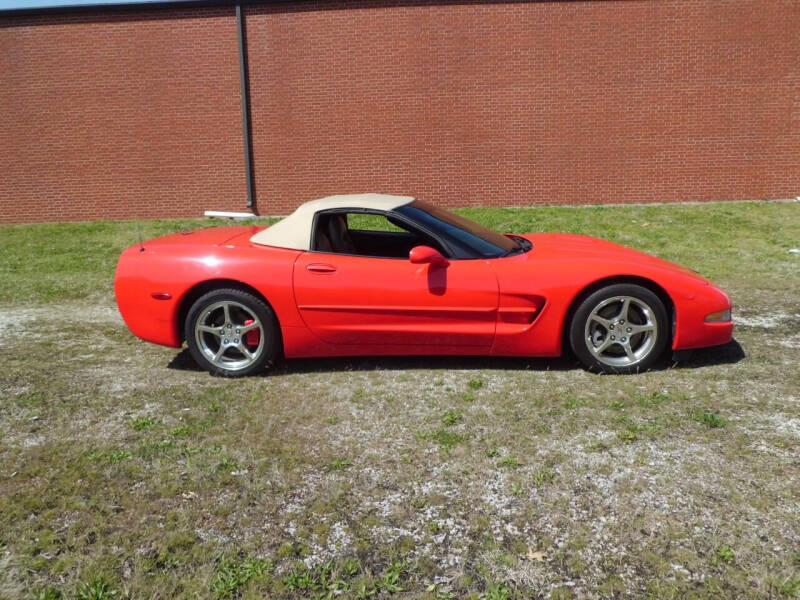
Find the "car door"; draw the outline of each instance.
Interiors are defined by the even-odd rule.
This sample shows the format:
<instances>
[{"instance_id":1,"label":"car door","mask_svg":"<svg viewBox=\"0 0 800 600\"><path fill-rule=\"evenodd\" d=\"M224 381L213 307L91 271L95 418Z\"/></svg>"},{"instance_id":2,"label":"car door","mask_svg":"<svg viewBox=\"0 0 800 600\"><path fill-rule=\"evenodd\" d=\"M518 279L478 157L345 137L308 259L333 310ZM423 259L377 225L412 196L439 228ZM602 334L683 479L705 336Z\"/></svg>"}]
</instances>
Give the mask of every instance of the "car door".
<instances>
[{"instance_id":1,"label":"car door","mask_svg":"<svg viewBox=\"0 0 800 600\"><path fill-rule=\"evenodd\" d=\"M488 352L494 338L498 301L498 286L496 277L487 260L451 260L448 265L414 264L406 258L391 258L347 255L323 252L305 252L296 259L293 277L295 299L302 319L312 332L325 341L337 345L388 346L460 347L474 353Z\"/></svg>"}]
</instances>

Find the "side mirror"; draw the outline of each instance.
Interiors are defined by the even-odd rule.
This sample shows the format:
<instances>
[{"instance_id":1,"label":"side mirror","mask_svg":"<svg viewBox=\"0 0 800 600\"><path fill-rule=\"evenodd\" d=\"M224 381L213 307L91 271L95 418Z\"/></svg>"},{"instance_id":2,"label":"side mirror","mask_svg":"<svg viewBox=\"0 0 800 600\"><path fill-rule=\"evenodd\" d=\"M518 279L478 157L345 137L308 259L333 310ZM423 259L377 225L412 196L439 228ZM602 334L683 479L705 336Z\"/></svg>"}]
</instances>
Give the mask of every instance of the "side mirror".
<instances>
[{"instance_id":1,"label":"side mirror","mask_svg":"<svg viewBox=\"0 0 800 600\"><path fill-rule=\"evenodd\" d=\"M428 246L417 246L412 248L409 254L409 261L414 264L428 264L435 266L445 267L449 265L449 261L440 253L435 249Z\"/></svg>"}]
</instances>

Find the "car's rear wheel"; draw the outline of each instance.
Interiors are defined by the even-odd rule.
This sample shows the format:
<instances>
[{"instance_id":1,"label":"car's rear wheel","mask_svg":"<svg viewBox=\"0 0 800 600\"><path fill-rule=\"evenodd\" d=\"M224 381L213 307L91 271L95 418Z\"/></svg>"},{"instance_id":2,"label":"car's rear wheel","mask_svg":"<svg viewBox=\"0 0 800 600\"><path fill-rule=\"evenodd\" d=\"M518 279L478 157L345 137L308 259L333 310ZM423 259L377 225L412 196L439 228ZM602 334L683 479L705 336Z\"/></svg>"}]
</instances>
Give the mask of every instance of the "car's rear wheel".
<instances>
[{"instance_id":1,"label":"car's rear wheel","mask_svg":"<svg viewBox=\"0 0 800 600\"><path fill-rule=\"evenodd\" d=\"M185 337L190 352L197 363L212 374L233 377L250 375L261 371L275 360L278 352L278 332L276 318L271 308L259 298L247 292L236 289L220 289L209 292L197 299L188 312L185 324Z\"/></svg>"},{"instance_id":2,"label":"car's rear wheel","mask_svg":"<svg viewBox=\"0 0 800 600\"><path fill-rule=\"evenodd\" d=\"M615 284L597 290L582 301L572 319L570 327L570 341L573 352L588 369L608 373L635 373L649 368L663 353L669 340L668 318L664 303L650 289L634 284Z\"/></svg>"}]
</instances>

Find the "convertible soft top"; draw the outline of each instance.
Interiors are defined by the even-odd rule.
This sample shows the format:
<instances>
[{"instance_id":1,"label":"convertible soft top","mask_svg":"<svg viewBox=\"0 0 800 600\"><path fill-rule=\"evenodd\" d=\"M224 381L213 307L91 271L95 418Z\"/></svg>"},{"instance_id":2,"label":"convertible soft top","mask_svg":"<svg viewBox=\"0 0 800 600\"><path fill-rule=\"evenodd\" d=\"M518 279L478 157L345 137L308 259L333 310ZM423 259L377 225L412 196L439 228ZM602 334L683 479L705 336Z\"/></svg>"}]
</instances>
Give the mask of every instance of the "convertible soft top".
<instances>
[{"instance_id":1,"label":"convertible soft top","mask_svg":"<svg viewBox=\"0 0 800 600\"><path fill-rule=\"evenodd\" d=\"M361 194L335 195L307 202L298 207L293 213L277 223L257 233L249 239L252 243L290 249L305 250L310 250L311 234L314 215L320 211L340 208L369 209L388 211L410 203L414 201L414 197L388 195L372 193Z\"/></svg>"}]
</instances>

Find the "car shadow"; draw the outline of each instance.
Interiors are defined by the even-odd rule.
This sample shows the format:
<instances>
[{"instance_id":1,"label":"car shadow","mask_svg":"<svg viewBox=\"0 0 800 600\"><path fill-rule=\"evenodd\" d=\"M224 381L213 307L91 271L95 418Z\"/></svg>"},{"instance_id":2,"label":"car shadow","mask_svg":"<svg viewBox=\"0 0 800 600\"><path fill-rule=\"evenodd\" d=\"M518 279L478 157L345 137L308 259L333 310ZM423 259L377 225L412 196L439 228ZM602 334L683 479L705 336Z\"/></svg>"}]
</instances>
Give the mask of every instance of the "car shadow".
<instances>
[{"instance_id":1,"label":"car shadow","mask_svg":"<svg viewBox=\"0 0 800 600\"><path fill-rule=\"evenodd\" d=\"M712 347L693 350L687 358L670 364L679 369L692 369L725 364L734 364L746 358L746 354L743 348L736 339L732 339L731 341L723 345Z\"/></svg>"},{"instance_id":2,"label":"car shadow","mask_svg":"<svg viewBox=\"0 0 800 600\"><path fill-rule=\"evenodd\" d=\"M341 371L408 370L422 369L441 370L476 370L480 369L505 370L566 371L579 368L579 364L573 357L549 358L447 356L367 356L363 357L339 357L282 359L266 375L281 375L299 373L317 373ZM184 348L167 364L167 368L182 371L202 371L192 357L188 349Z\"/></svg>"},{"instance_id":3,"label":"car shadow","mask_svg":"<svg viewBox=\"0 0 800 600\"><path fill-rule=\"evenodd\" d=\"M167 368L180 371L192 371L201 372L203 371L192 357L188 349L184 347L179 353L175 355L171 361L167 364Z\"/></svg>"},{"instance_id":4,"label":"car shadow","mask_svg":"<svg viewBox=\"0 0 800 600\"><path fill-rule=\"evenodd\" d=\"M443 356L384 356L380 357L356 357L297 359L285 360L274 369L275 374L314 373L337 371L409 370L479 370L484 369L514 371L530 370L537 371L569 371L579 366L573 357L542 359L535 358L497 357Z\"/></svg>"},{"instance_id":5,"label":"car shadow","mask_svg":"<svg viewBox=\"0 0 800 600\"><path fill-rule=\"evenodd\" d=\"M419 369L438 370L477 370L482 369L516 371L528 370L535 371L568 371L582 368L579 362L570 355L557 358L493 357L453 356L384 356L313 358L280 360L267 375L283 375L299 373L321 373L341 371L413 370ZM734 339L726 345L694 350L689 357L678 362L665 359L654 366L652 370L660 371L672 368L691 369L738 362L746 357L743 347ZM168 364L167 369L202 372L201 368L195 362L187 348L183 348Z\"/></svg>"}]
</instances>

